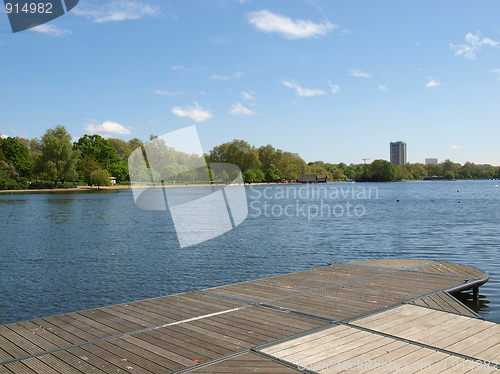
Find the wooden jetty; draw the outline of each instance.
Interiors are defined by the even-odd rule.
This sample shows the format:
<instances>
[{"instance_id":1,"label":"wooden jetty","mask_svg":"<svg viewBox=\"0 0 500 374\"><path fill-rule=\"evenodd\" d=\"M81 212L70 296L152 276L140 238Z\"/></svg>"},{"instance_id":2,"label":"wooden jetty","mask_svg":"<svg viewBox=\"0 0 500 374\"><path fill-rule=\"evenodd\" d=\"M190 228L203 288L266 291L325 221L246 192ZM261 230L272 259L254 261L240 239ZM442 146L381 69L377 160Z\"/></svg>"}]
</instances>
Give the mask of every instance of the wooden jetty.
<instances>
[{"instance_id":1,"label":"wooden jetty","mask_svg":"<svg viewBox=\"0 0 500 374\"><path fill-rule=\"evenodd\" d=\"M500 370L500 324L486 321L454 298L451 293L466 290L476 290L489 279L488 274L469 266L432 260L375 260L332 265L316 269L197 291L26 321L0 326L0 374L147 373L277 373L401 372L408 373L427 371L439 373L492 372Z\"/></svg>"}]
</instances>

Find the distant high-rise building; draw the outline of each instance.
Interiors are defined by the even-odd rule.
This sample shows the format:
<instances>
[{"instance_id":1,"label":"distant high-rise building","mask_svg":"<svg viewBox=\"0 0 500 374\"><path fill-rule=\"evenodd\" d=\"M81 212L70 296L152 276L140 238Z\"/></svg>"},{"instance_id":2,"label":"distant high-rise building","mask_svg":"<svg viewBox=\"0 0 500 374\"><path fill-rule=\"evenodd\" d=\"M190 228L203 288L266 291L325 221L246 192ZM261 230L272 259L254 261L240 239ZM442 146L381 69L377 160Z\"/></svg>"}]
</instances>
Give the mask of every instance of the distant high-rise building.
<instances>
[{"instance_id":1,"label":"distant high-rise building","mask_svg":"<svg viewBox=\"0 0 500 374\"><path fill-rule=\"evenodd\" d=\"M426 157L425 162L426 165L433 164L437 165L438 163L438 159L436 158L427 158Z\"/></svg>"},{"instance_id":2,"label":"distant high-rise building","mask_svg":"<svg viewBox=\"0 0 500 374\"><path fill-rule=\"evenodd\" d=\"M390 162L394 163L396 165L402 165L407 163L407 156L406 143L401 141L396 141L398 142L391 142L390 145Z\"/></svg>"}]
</instances>

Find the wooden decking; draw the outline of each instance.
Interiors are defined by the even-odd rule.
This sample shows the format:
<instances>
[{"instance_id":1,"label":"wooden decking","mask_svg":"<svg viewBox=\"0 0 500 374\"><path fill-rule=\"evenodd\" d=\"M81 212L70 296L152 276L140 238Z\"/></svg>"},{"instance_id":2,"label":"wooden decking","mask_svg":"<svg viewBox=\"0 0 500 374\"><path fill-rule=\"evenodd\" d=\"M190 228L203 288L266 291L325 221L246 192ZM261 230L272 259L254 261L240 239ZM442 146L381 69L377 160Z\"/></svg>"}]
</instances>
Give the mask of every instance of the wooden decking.
<instances>
[{"instance_id":1,"label":"wooden decking","mask_svg":"<svg viewBox=\"0 0 500 374\"><path fill-rule=\"evenodd\" d=\"M446 290L475 289L488 280L488 275L472 267L439 261L419 260L375 260L333 265L306 271L204 290L32 320L0 326L0 374L24 374L37 373L60 374L83 373L246 373L349 372L395 372L403 368L405 373L431 369L436 372L497 371L500 366L493 364L479 366L481 362L500 361L500 325L485 321L449 294Z\"/></svg>"}]
</instances>

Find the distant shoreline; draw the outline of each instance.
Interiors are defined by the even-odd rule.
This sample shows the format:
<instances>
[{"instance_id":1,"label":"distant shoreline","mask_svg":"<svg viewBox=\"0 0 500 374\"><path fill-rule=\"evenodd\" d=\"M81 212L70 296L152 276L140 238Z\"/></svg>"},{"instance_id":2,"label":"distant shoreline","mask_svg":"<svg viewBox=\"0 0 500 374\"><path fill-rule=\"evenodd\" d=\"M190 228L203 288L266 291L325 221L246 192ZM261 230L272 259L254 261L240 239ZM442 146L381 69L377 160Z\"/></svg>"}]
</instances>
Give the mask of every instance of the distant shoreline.
<instances>
[{"instance_id":1,"label":"distant shoreline","mask_svg":"<svg viewBox=\"0 0 500 374\"><path fill-rule=\"evenodd\" d=\"M21 194L30 193L37 194L35 193L56 192L76 192L99 191L122 190L132 190L132 186L116 185L114 186L102 186L99 188L96 186L80 186L73 188L63 188L41 189L31 189L9 190L0 190L0 195L5 194L14 194L16 193ZM175 188L198 187L222 186L225 184L177 184L175 185L166 185L165 188ZM253 183L250 185L258 185L279 184L283 183ZM144 188L160 188L165 187L160 185L158 186L146 186L145 184ZM287 184L290 185L291 183Z\"/></svg>"}]
</instances>

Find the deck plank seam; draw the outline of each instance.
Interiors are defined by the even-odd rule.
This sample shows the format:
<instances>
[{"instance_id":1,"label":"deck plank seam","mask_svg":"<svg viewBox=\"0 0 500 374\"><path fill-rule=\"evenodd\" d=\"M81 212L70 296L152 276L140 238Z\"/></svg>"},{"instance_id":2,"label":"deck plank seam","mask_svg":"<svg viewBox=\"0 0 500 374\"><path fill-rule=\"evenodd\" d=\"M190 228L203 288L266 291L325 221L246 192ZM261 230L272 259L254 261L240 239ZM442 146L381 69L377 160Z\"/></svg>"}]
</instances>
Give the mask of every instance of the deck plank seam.
<instances>
[{"instance_id":1,"label":"deck plank seam","mask_svg":"<svg viewBox=\"0 0 500 374\"><path fill-rule=\"evenodd\" d=\"M251 305L246 305L239 307L235 308L200 316L194 317L188 319L167 323L165 324L152 326L141 329L125 332L123 333L83 342L53 349L20 357L15 358L2 362L0 362L0 366L15 362L18 362L27 359L32 358L67 350L74 348L79 348L84 346L93 344L113 339L136 334L149 331L190 322L196 320L212 317L213 316L231 312L245 308L249 307Z\"/></svg>"},{"instance_id":2,"label":"deck plank seam","mask_svg":"<svg viewBox=\"0 0 500 374\"><path fill-rule=\"evenodd\" d=\"M307 330L300 332L287 336L262 344L251 347L252 351L259 351L280 344L295 340L309 335L323 331L336 326L341 326L340 321L336 321L330 323Z\"/></svg>"},{"instance_id":3,"label":"deck plank seam","mask_svg":"<svg viewBox=\"0 0 500 374\"><path fill-rule=\"evenodd\" d=\"M451 311L437 308L426 305L415 304L411 303L403 302L403 304L414 306L437 311L444 312L451 314L469 318L473 319L477 319L484 320L484 318L480 317L479 319L478 317L474 315L474 316L463 314L455 311Z\"/></svg>"},{"instance_id":4,"label":"deck plank seam","mask_svg":"<svg viewBox=\"0 0 500 374\"><path fill-rule=\"evenodd\" d=\"M412 304L413 302L430 296L425 296L412 300L401 302L404 304L413 305L431 309L441 311L445 311L448 313L455 314L466 317L477 319L485 320L485 318L474 311L470 308L445 290L444 290L434 294L436 295L441 294L439 293L443 292L454 300L467 310L467 311L471 313L472 315L463 314L459 312L457 312L441 309L429 306L428 305Z\"/></svg>"},{"instance_id":5,"label":"deck plank seam","mask_svg":"<svg viewBox=\"0 0 500 374\"><path fill-rule=\"evenodd\" d=\"M268 303L283 300L288 298L306 295L320 291L322 291L344 286L365 281L384 276L401 272L401 270L392 271L387 273L379 274L372 276L341 283L333 285L323 287L311 290L305 291L300 292L292 295L283 296L278 298L272 299L262 300L261 303Z\"/></svg>"},{"instance_id":6,"label":"deck plank seam","mask_svg":"<svg viewBox=\"0 0 500 374\"><path fill-rule=\"evenodd\" d=\"M275 306L262 303L256 306L284 313L286 313L311 319L318 320L327 323L333 323L337 322L337 320L325 317L323 317L307 313L302 312L287 308L276 306Z\"/></svg>"},{"instance_id":7,"label":"deck plank seam","mask_svg":"<svg viewBox=\"0 0 500 374\"><path fill-rule=\"evenodd\" d=\"M477 318L485 320L485 318L472 309L470 307L463 303L451 294L445 290L443 292L454 300L459 303L471 313L477 317Z\"/></svg>"},{"instance_id":8,"label":"deck plank seam","mask_svg":"<svg viewBox=\"0 0 500 374\"><path fill-rule=\"evenodd\" d=\"M471 361L483 361L476 357L470 356L457 352L451 351L441 348L427 344L408 339L379 331L373 330L365 327L354 325L344 322L340 321L339 325L350 327L366 332L389 338L398 341L413 345L420 346L418 347L429 349L456 357ZM496 369L500 369L500 364L492 364L490 365L496 368Z\"/></svg>"},{"instance_id":9,"label":"deck plank seam","mask_svg":"<svg viewBox=\"0 0 500 374\"><path fill-rule=\"evenodd\" d=\"M379 266L362 264L349 262L344 264L354 266L366 267L387 270L407 270L414 269L420 267L427 266L438 263L443 261L435 260L429 260L429 262L428 263L416 265L408 268L403 269L399 268L394 268ZM392 260L390 259L385 259L388 260Z\"/></svg>"},{"instance_id":10,"label":"deck plank seam","mask_svg":"<svg viewBox=\"0 0 500 374\"><path fill-rule=\"evenodd\" d=\"M240 356L247 353L250 353L250 349L248 348L233 353L204 362L198 364L194 366L186 367L186 368L171 372L170 374L180 374L192 372L194 370L205 367L210 366L229 359Z\"/></svg>"},{"instance_id":11,"label":"deck plank seam","mask_svg":"<svg viewBox=\"0 0 500 374\"><path fill-rule=\"evenodd\" d=\"M242 303L247 304L246 306L260 305L259 304L259 302L237 298L226 295L214 293L204 290L198 290L193 292L199 293L205 295L217 297L219 298L228 300Z\"/></svg>"},{"instance_id":12,"label":"deck plank seam","mask_svg":"<svg viewBox=\"0 0 500 374\"><path fill-rule=\"evenodd\" d=\"M267 359L280 364L296 371L308 374L317 374L317 372L304 368L302 368L298 365L288 361L279 358L268 354L263 352L252 349L250 349L251 352Z\"/></svg>"}]
</instances>

